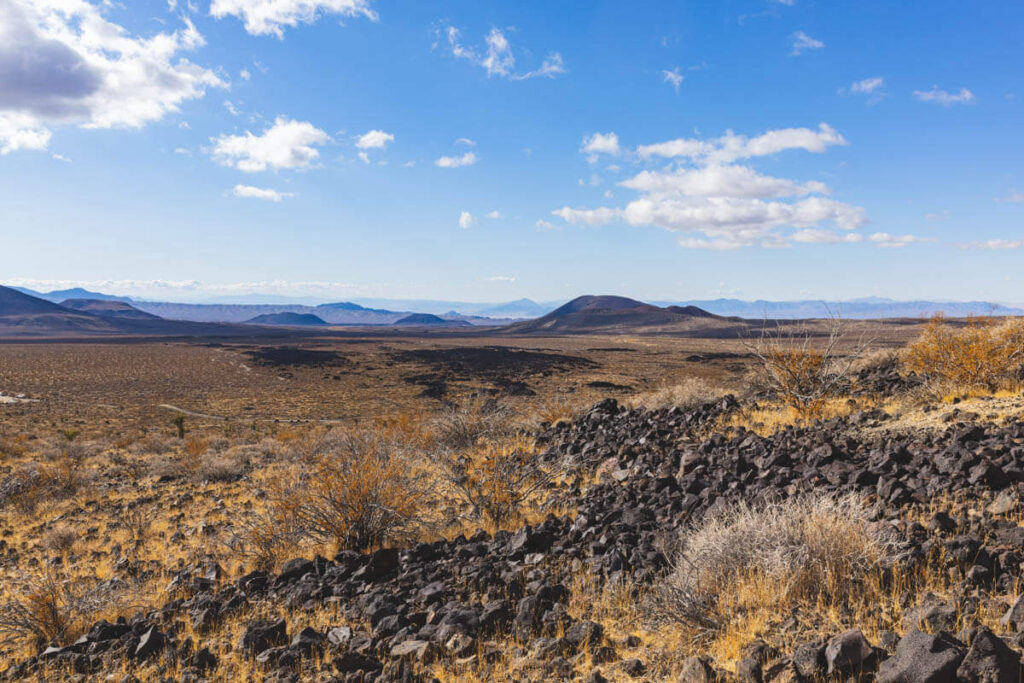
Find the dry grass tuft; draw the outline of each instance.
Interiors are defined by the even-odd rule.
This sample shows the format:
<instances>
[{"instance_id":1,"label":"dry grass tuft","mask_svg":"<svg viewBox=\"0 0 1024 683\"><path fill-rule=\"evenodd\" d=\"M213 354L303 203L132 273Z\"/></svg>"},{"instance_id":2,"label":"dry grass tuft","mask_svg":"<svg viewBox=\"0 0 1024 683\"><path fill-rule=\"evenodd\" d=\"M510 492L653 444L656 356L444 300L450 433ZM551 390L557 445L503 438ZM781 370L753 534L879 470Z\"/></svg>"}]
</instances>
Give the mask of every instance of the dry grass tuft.
<instances>
[{"instance_id":1,"label":"dry grass tuft","mask_svg":"<svg viewBox=\"0 0 1024 683\"><path fill-rule=\"evenodd\" d=\"M700 377L691 377L678 384L667 386L657 390L641 394L631 399L630 403L631 407L641 407L648 410L656 410L675 407L685 410L696 408L724 397L731 392L721 387L715 386Z\"/></svg>"},{"instance_id":2,"label":"dry grass tuft","mask_svg":"<svg viewBox=\"0 0 1024 683\"><path fill-rule=\"evenodd\" d=\"M811 495L772 503L756 508L742 502L703 519L698 526L684 533L671 557L674 569L651 594L648 605L650 618L654 623L684 623L710 631L723 631L739 618L748 619L757 612L786 613L801 606L813 604L823 595L840 601L860 589L870 572L895 560L897 545L884 528L872 522L868 508L855 496Z\"/></svg>"}]
</instances>

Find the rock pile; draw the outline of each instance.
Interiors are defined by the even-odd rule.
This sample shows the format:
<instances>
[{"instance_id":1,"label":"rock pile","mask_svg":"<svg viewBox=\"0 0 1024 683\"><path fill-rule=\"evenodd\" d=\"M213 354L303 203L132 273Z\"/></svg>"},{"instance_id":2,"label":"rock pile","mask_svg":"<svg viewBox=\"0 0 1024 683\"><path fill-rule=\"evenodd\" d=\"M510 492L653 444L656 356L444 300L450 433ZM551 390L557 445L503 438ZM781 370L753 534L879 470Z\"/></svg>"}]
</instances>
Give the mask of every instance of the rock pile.
<instances>
[{"instance_id":1,"label":"rock pile","mask_svg":"<svg viewBox=\"0 0 1024 683\"><path fill-rule=\"evenodd\" d=\"M209 568L175 578L178 596L158 610L110 623L103 620L70 646L51 648L6 670L8 680L34 675L54 664L79 675L130 668L134 663L160 660L182 667L190 681L215 673L224 652L204 639L218 623L251 607L273 604L300 612L330 607L338 612L338 624L325 629L290 627L282 620L248 622L229 656L251 658L277 680L297 680L296 664L316 661L324 681L422 681L427 666L442 657L469 663L498 656L492 639L513 634L523 646L521 654L535 660L538 680L570 678L583 652L596 664L613 662L617 675L644 676L645 662L620 658L630 644L610 641L600 624L572 619L568 612L567 575L586 570L597 580L653 581L667 566L658 538L733 500L765 500L810 491L858 492L877 499L879 519L888 519L912 545L911 561L924 561L938 549L961 574L953 603L934 602L910 611L903 638L890 634L873 645L856 629L781 654L755 645L737 667L740 679L753 681L875 678L880 681L1018 681L1023 634L1009 641L972 624L989 590L1015 591L1024 561L1024 530L1001 515L1015 509L1024 485L1024 424L955 426L936 434L888 434L860 427L884 425L889 416L877 410L762 437L749 432L697 441L691 437L737 404L731 397L691 410L629 411L612 400L602 401L577 422L551 428L539 437L552 459L571 457L579 466L601 473L602 482L580 491L574 518L550 518L535 526L363 554L343 551L332 558L292 559L276 574L255 571L225 585ZM962 520L936 513L926 525L895 519L902 508L956 495L995 499L986 513ZM708 659L690 658L680 680L713 680L721 674ZM1006 612L1006 628L1024 632L1024 598Z\"/></svg>"}]
</instances>

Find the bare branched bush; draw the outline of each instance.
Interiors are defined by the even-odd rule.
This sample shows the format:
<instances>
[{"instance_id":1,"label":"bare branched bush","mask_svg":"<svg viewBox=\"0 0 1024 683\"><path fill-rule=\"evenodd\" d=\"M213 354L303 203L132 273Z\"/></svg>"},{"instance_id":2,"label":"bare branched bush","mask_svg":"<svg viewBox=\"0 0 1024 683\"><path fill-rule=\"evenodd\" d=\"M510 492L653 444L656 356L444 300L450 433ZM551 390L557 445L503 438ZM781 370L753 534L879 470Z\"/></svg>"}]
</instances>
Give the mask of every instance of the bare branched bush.
<instances>
[{"instance_id":1,"label":"bare branched bush","mask_svg":"<svg viewBox=\"0 0 1024 683\"><path fill-rule=\"evenodd\" d=\"M843 321L837 317L829 321L827 334L819 336L803 326L788 327L778 326L772 331L765 324L759 337L745 342L746 349L759 360L766 385L786 404L794 409L802 418L811 419L819 416L828 399L840 393L845 387L853 365L863 354L869 344L863 339L858 340L844 354L839 348L845 337Z\"/></svg>"},{"instance_id":2,"label":"bare branched bush","mask_svg":"<svg viewBox=\"0 0 1024 683\"><path fill-rule=\"evenodd\" d=\"M111 509L109 516L109 526L124 532L129 549L133 550L142 548L150 537L155 511L148 506L140 504L125 504Z\"/></svg>"},{"instance_id":3,"label":"bare branched bush","mask_svg":"<svg viewBox=\"0 0 1024 683\"><path fill-rule=\"evenodd\" d=\"M409 452L377 430L358 432L332 430L329 440L332 445L330 450L316 455L297 481L281 485L272 494L273 504L280 514L296 519L304 532L317 541L332 543L339 548L362 550L415 537L426 525L426 487L422 476L415 471Z\"/></svg>"},{"instance_id":4,"label":"bare branched bush","mask_svg":"<svg viewBox=\"0 0 1024 683\"><path fill-rule=\"evenodd\" d=\"M990 318L970 318L964 326L957 328L947 323L940 315L930 321L919 338L908 346L905 359L906 367L924 377L937 392L979 390L994 391L1006 385L1018 385L1021 381L1020 371L1024 360L1024 320L1014 319L1000 321Z\"/></svg>"},{"instance_id":5,"label":"bare branched bush","mask_svg":"<svg viewBox=\"0 0 1024 683\"><path fill-rule=\"evenodd\" d=\"M68 525L60 525L49 530L45 535L42 542L43 547L49 551L61 555L66 555L72 550L78 538L78 533Z\"/></svg>"},{"instance_id":6,"label":"bare branched bush","mask_svg":"<svg viewBox=\"0 0 1024 683\"><path fill-rule=\"evenodd\" d=\"M275 570L287 559L293 556L304 535L301 529L297 527L295 518L282 513L278 507L272 507L252 517L246 517L238 521L234 531L227 540L228 547L232 552L245 558L253 569L271 572Z\"/></svg>"},{"instance_id":7,"label":"bare branched bush","mask_svg":"<svg viewBox=\"0 0 1024 683\"><path fill-rule=\"evenodd\" d=\"M450 450L461 450L473 447L484 439L497 439L512 432L510 412L492 399L477 396L458 405L447 408L431 422L430 428L434 443L438 448Z\"/></svg>"},{"instance_id":8,"label":"bare branched bush","mask_svg":"<svg viewBox=\"0 0 1024 683\"><path fill-rule=\"evenodd\" d=\"M109 594L99 587L51 570L38 575L24 575L5 585L8 598L0 606L0 635L30 643L40 649L51 642L63 644L72 639L93 620L93 616L109 603Z\"/></svg>"},{"instance_id":9,"label":"bare branched bush","mask_svg":"<svg viewBox=\"0 0 1024 683\"><path fill-rule=\"evenodd\" d=\"M554 464L544 462L534 440L522 435L499 441L484 441L462 451L447 451L439 454L442 470L456 497L470 506L474 517L482 518L496 526L520 517L526 504L537 494L547 488L563 473L563 469Z\"/></svg>"},{"instance_id":10,"label":"bare branched bush","mask_svg":"<svg viewBox=\"0 0 1024 683\"><path fill-rule=\"evenodd\" d=\"M698 525L683 532L668 551L673 570L652 590L647 607L653 624L681 623L712 630L725 629L735 617L766 609L777 615L813 603L819 598L842 600L865 582L871 572L896 558L899 546L886 526L872 522L869 509L856 496L809 495L755 507L740 503L703 519Z\"/></svg>"},{"instance_id":11,"label":"bare branched bush","mask_svg":"<svg viewBox=\"0 0 1024 683\"><path fill-rule=\"evenodd\" d=\"M697 377L690 377L677 384L661 388L654 391L641 394L633 398L630 403L635 407L641 407L648 410L656 410L675 407L685 410L693 409L722 398L730 392L720 387L712 385L704 379Z\"/></svg>"}]
</instances>

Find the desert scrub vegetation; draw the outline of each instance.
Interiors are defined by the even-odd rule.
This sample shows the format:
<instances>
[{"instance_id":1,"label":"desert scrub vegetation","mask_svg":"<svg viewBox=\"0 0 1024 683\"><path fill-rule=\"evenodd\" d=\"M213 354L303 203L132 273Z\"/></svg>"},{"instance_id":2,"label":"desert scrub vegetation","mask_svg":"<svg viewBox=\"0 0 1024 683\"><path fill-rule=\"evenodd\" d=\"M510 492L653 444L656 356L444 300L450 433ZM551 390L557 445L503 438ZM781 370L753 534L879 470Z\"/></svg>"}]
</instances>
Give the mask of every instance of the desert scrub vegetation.
<instances>
[{"instance_id":1,"label":"desert scrub vegetation","mask_svg":"<svg viewBox=\"0 0 1024 683\"><path fill-rule=\"evenodd\" d=\"M778 326L773 330L764 325L759 336L744 342L745 349L757 359L762 380L770 391L782 402L793 409L804 419L818 419L827 400L840 394L846 389L852 367L868 348L870 342L862 338L850 343L843 320L834 318L829 321L827 333L821 339L809 329L799 326L794 327ZM841 345L848 346L844 354L841 350Z\"/></svg>"},{"instance_id":2,"label":"desert scrub vegetation","mask_svg":"<svg viewBox=\"0 0 1024 683\"><path fill-rule=\"evenodd\" d=\"M663 387L654 391L639 394L631 399L630 404L634 407L639 407L649 410L677 407L683 410L687 410L699 407L722 398L729 394L728 390L714 385L701 377L690 377L677 384Z\"/></svg>"},{"instance_id":3,"label":"desert scrub vegetation","mask_svg":"<svg viewBox=\"0 0 1024 683\"><path fill-rule=\"evenodd\" d=\"M471 518L485 521L494 528L499 528L510 522L519 520L529 502L554 483L563 470L556 463L545 463L534 440L524 435L518 435L500 441L484 440L460 451L449 451L441 454L440 459L443 474L455 497L469 507Z\"/></svg>"},{"instance_id":4,"label":"desert scrub vegetation","mask_svg":"<svg viewBox=\"0 0 1024 683\"><path fill-rule=\"evenodd\" d=\"M917 340L907 346L904 363L906 368L924 377L933 393L969 392L979 390L990 392L1009 386L1018 387L1024 380L1024 320L1018 319L997 320L990 318L970 318L961 326L954 326L939 316L932 319Z\"/></svg>"},{"instance_id":5,"label":"desert scrub vegetation","mask_svg":"<svg viewBox=\"0 0 1024 683\"><path fill-rule=\"evenodd\" d=\"M110 605L110 596L104 588L94 582L88 582L55 569L51 568L44 571L32 574L22 574L8 581L5 590L6 598L0 605L0 634L14 640L28 642L38 649L52 642L63 643L89 625L96 614Z\"/></svg>"},{"instance_id":6,"label":"desert scrub vegetation","mask_svg":"<svg viewBox=\"0 0 1024 683\"><path fill-rule=\"evenodd\" d=\"M775 615L810 606L821 608L821 601L847 601L855 593L862 593L872 574L896 562L900 545L885 527L873 521L870 509L855 495L837 497L819 494L792 498L756 506L740 502L709 515L669 544L668 554L672 569L647 598L647 613L652 624L684 624L715 633L729 628L736 619L750 619L753 613L768 611Z\"/></svg>"},{"instance_id":7,"label":"desert scrub vegetation","mask_svg":"<svg viewBox=\"0 0 1024 683\"><path fill-rule=\"evenodd\" d=\"M407 449L379 429L359 431L335 429L323 436L306 453L309 465L301 470L292 480L280 485L271 493L272 503L277 515L294 519L305 535L318 542L334 544L335 548L361 551L391 543L407 541L421 533L427 523L426 488L424 478L415 468L414 459Z\"/></svg>"}]
</instances>

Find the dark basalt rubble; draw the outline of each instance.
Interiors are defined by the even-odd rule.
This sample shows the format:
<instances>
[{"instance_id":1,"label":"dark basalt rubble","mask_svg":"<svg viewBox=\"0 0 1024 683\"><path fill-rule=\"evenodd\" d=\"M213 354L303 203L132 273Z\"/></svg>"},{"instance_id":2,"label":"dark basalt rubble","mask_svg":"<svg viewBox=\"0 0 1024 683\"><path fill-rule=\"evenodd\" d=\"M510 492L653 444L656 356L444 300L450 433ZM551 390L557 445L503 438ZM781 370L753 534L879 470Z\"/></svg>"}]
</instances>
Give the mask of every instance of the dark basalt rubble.
<instances>
[{"instance_id":1,"label":"dark basalt rubble","mask_svg":"<svg viewBox=\"0 0 1024 683\"><path fill-rule=\"evenodd\" d=\"M1013 594L1022 581L1024 529L1001 515L1016 509L1024 486L1024 424L951 426L941 433L885 432L888 415L877 410L803 427L790 427L766 438L746 431L699 440L701 430L738 405L730 396L692 410L629 411L611 399L600 402L576 422L549 427L539 437L550 459L570 458L581 471L599 472L599 484L570 489L579 510L573 518L549 516L544 522L512 532L486 533L365 554L343 551L333 558L291 559L276 575L257 571L225 583L218 569L196 566L174 577L174 599L158 610L95 625L73 645L50 648L7 669L6 679L38 676L57 667L69 676L118 671L148 662L178 663L190 681L215 674L220 656L249 657L265 668L270 680L299 680L298 664L318 662L321 681L427 681L428 665L444 657L468 662L497 656L494 637L515 635L537 681L571 679L580 653L605 669L587 680L645 676L646 663L625 653L633 644L610 641L599 623L573 620L568 613L569 576L584 571L596 581L651 582L668 567L658 539L733 500L762 501L809 491L858 492L876 501L876 514L907 540L907 562L928 562L939 556L959 578L949 604L937 599L908 606L905 636L885 635L872 644L857 628L779 654L763 643L751 645L730 680L1020 681L1020 656L1024 638L1024 597L1007 610L1003 625L1017 636L1005 639L978 625L974 619L992 591ZM209 629L231 615L262 604L285 606L299 613L331 607L338 611L339 625L321 630L301 627L301 620L251 620L227 656L204 640ZM960 496L992 501L985 513L960 520L938 512L922 525L899 511ZM693 657L685 661L679 681L717 680L725 675L710 659Z\"/></svg>"}]
</instances>

